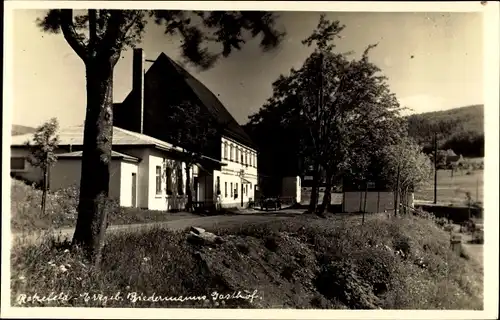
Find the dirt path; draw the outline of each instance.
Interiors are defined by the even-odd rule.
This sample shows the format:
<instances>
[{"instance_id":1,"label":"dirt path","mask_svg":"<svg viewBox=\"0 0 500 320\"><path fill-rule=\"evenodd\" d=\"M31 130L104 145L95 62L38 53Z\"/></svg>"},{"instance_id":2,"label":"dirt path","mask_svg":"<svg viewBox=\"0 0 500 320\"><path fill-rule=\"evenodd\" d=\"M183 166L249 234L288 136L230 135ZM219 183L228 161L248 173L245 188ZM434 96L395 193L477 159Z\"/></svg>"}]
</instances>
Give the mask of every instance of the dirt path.
<instances>
[{"instance_id":1,"label":"dirt path","mask_svg":"<svg viewBox=\"0 0 500 320\"><path fill-rule=\"evenodd\" d=\"M278 214L251 214L233 215L213 216L197 217L181 219L170 221L154 223L135 224L125 225L113 225L108 228L108 232L114 233L125 232L137 232L159 227L172 230L183 230L192 226L195 226L210 230L217 227L233 227L242 226L250 223L274 221L293 217L298 214L295 212L281 212ZM21 233L12 233L12 243L36 243L40 241L43 234L47 234L48 230L44 232L23 234ZM74 228L65 228L52 231L51 234L58 236L61 240L73 238Z\"/></svg>"}]
</instances>

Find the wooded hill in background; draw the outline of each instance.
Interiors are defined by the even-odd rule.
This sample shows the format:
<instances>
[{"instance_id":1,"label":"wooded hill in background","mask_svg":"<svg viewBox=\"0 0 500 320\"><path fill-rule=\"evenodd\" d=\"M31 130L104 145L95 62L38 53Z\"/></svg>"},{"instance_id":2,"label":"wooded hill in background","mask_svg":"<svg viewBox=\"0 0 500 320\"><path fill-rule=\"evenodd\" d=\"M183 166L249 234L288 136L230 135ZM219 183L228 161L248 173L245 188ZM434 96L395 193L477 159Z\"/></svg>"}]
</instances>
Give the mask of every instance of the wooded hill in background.
<instances>
[{"instance_id":1,"label":"wooded hill in background","mask_svg":"<svg viewBox=\"0 0 500 320\"><path fill-rule=\"evenodd\" d=\"M35 132L35 128L30 127L21 125L12 125L11 131L11 135L13 136L26 134L29 133L33 133Z\"/></svg>"},{"instance_id":2,"label":"wooded hill in background","mask_svg":"<svg viewBox=\"0 0 500 320\"><path fill-rule=\"evenodd\" d=\"M424 152L432 152L433 148L433 140L434 132L437 132L438 148L445 150L451 149L458 155L462 155L465 157L484 157L484 105L474 105L442 111L430 112L408 116L408 128L410 136L416 139L419 144L424 145Z\"/></svg>"}]
</instances>

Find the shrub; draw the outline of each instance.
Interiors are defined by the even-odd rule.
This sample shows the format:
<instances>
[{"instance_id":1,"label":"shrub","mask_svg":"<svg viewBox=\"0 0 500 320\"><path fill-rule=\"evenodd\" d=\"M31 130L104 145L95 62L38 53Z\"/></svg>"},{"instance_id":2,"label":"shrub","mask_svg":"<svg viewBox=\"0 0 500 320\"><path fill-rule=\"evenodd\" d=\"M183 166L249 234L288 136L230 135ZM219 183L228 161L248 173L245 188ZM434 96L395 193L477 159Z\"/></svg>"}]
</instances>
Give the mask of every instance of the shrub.
<instances>
[{"instance_id":1,"label":"shrub","mask_svg":"<svg viewBox=\"0 0 500 320\"><path fill-rule=\"evenodd\" d=\"M444 226L448 224L448 219L447 219L443 217L439 218L438 217L435 221L438 226L444 228Z\"/></svg>"}]
</instances>

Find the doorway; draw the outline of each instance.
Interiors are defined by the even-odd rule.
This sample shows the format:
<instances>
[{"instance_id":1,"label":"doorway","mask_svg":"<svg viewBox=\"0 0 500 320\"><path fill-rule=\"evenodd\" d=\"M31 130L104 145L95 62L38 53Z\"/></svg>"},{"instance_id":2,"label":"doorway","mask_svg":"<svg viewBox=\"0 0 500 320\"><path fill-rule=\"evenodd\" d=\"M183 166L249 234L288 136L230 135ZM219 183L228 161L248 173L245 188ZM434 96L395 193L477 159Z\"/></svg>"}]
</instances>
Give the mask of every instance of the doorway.
<instances>
[{"instance_id":1,"label":"doorway","mask_svg":"<svg viewBox=\"0 0 500 320\"><path fill-rule=\"evenodd\" d=\"M136 173L132 173L132 194L131 201L132 201L131 205L132 207L136 207L137 205L137 177Z\"/></svg>"}]
</instances>

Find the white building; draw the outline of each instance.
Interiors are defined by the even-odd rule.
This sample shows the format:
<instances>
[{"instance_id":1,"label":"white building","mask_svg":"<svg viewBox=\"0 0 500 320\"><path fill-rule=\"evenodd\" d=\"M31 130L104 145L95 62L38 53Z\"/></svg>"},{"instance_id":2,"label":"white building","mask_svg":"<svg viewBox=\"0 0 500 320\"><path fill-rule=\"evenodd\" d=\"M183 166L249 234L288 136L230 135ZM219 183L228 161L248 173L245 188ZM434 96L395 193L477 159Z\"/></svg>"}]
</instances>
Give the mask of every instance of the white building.
<instances>
[{"instance_id":1,"label":"white building","mask_svg":"<svg viewBox=\"0 0 500 320\"><path fill-rule=\"evenodd\" d=\"M123 102L114 104L113 156L111 165L110 196L120 200L120 205L145 208L152 210L183 210L186 199L185 180L186 176L183 149L169 143L169 135L173 134L162 120L168 113L168 106L187 100L196 103L206 109L217 121L221 128L217 137L200 161L193 167L190 175L194 201L200 206L213 206L217 200L224 207L245 207L253 198L258 176L257 165L257 151L252 141L214 94L190 74L162 52L146 73L144 68L145 58L142 49L135 49L133 67L133 89ZM54 190L75 184L79 185L83 136L83 127L63 128L59 133L60 143L58 161L51 171L50 188ZM11 163L11 174L30 181L40 181L42 173L27 164L28 149L24 144L32 135L13 136Z\"/></svg>"}]
</instances>

